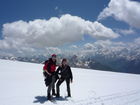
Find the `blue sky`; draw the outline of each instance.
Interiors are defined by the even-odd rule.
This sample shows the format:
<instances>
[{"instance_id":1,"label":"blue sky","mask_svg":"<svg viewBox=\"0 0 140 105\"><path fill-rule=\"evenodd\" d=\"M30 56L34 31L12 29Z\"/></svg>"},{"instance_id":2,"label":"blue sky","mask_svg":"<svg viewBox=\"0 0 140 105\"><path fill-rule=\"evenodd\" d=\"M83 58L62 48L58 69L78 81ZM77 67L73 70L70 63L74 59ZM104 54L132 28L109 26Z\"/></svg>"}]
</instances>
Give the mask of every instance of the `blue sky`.
<instances>
[{"instance_id":1,"label":"blue sky","mask_svg":"<svg viewBox=\"0 0 140 105\"><path fill-rule=\"evenodd\" d=\"M0 0L0 37L2 41L2 33L3 25L7 23L12 23L21 20L26 22L33 21L36 19L43 19L47 20L53 17L61 17L62 15L69 14L72 16L76 16L81 18L87 21L93 22L98 20L98 22L102 24L104 26L109 28L114 32L120 35L118 38L111 39L111 41L116 42L122 42L126 43L128 42L132 42L136 39L139 38L140 30L139 24L135 24L138 22L134 20L132 21L134 22L129 22L129 19L127 19L123 16L119 16L117 15L118 11L114 10L112 10L113 12L108 15L112 8L111 6L109 7L109 3L112 5L116 4L114 0ZM87 43L92 43L96 41L96 38L92 38L92 36L86 35L87 33L83 36L84 40L76 40L69 44L60 44L65 46L69 45L83 45ZM131 3L135 1L125 0L124 1L129 3L130 5L135 6L135 4ZM122 14L125 13L130 12L126 9L122 10ZM130 7L130 9L132 9L132 12L136 13L136 11L135 10ZM108 11L104 11L105 7L106 9L108 6ZM140 5L138 0L137 1L135 0L138 5ZM119 0L120 5L122 2ZM131 19L134 19L132 18L134 17L130 18ZM7 27L5 30L8 29ZM138 16L140 16L139 13ZM100 19L97 18L101 17L100 18ZM127 34L127 35L124 34L128 33ZM138 8L140 7L135 7Z\"/></svg>"},{"instance_id":2,"label":"blue sky","mask_svg":"<svg viewBox=\"0 0 140 105\"><path fill-rule=\"evenodd\" d=\"M27 21L37 19L48 19L52 17L57 16L57 17L60 15L70 13L68 14L79 16L85 19L92 20L90 21L94 21L96 20L98 15L102 10L104 7L104 6L108 4L109 0L0 0L0 19L1 19L0 23L0 27L2 30L2 25L8 22L14 22L12 21L22 20ZM57 10L54 8L58 8Z\"/></svg>"},{"instance_id":3,"label":"blue sky","mask_svg":"<svg viewBox=\"0 0 140 105\"><path fill-rule=\"evenodd\" d=\"M77 15L82 17L86 19L95 20L100 12L104 7L104 6L108 4L109 0L103 0L105 1L99 0L63 0L11 0L1 0L0 7L1 19L2 17L3 23L5 22L14 21L22 19L25 20L29 20L39 18L49 18L53 16L57 16L61 13L62 14L69 13L73 15ZM59 8L58 11L55 11L55 7L57 7ZM61 11L61 12L59 11L60 9Z\"/></svg>"},{"instance_id":4,"label":"blue sky","mask_svg":"<svg viewBox=\"0 0 140 105\"><path fill-rule=\"evenodd\" d=\"M29 20L40 19L48 19L55 16L57 17L63 14L67 14L67 13L81 17L87 20L93 21L97 20L97 17L102 10L107 6L110 0L0 0L0 20L1 18L0 24L0 28L2 31L2 25L8 22L13 22L18 20L31 21ZM126 24L122 22L116 21L112 18L108 18L108 19L104 21L100 21L106 26L112 28L122 28L126 29L130 27ZM120 38L120 40L126 40L130 41L132 38L132 36L130 36L130 40L128 36L126 39ZM133 37L137 37L137 33L136 35L133 35ZM57 11L56 9L57 7Z\"/></svg>"}]
</instances>

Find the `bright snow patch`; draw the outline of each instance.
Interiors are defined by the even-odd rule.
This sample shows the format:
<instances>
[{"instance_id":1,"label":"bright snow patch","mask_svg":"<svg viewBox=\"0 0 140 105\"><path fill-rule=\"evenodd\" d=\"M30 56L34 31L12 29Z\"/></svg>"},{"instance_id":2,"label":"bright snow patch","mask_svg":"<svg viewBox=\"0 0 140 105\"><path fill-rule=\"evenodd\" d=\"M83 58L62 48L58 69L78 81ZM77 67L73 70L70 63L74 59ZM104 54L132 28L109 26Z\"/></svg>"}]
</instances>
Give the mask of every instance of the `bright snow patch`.
<instances>
[{"instance_id":1,"label":"bright snow patch","mask_svg":"<svg viewBox=\"0 0 140 105\"><path fill-rule=\"evenodd\" d=\"M51 102L46 100L47 88L45 87L44 80L42 73L42 64L37 64L20 62L16 61L0 60L0 105L39 105L43 104L47 105L51 105L55 104L60 105L140 105L140 75L129 74L121 73L117 73L101 71L91 70L76 68L72 68L72 71L74 76L74 80L72 84L71 85L72 98L57 100L55 102ZM64 97L67 95L66 92L66 85L64 82L60 88L61 90L61 96Z\"/></svg>"}]
</instances>

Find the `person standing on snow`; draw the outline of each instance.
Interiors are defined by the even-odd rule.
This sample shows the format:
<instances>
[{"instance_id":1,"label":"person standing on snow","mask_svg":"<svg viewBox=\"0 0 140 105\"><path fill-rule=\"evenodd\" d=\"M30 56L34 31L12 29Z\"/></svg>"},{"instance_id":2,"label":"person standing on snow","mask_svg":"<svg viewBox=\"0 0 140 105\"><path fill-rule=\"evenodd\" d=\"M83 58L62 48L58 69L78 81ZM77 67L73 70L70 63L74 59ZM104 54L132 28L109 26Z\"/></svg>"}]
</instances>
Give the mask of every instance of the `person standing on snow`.
<instances>
[{"instance_id":1,"label":"person standing on snow","mask_svg":"<svg viewBox=\"0 0 140 105\"><path fill-rule=\"evenodd\" d=\"M47 96L48 100L51 100L51 93L50 95L52 89L52 95L56 95L55 92L55 83L57 79L56 72L55 74L56 66L57 66L56 63L56 56L54 53L51 58L48 59L50 60L45 61L45 66L44 64L43 71L44 69L43 73L45 77L45 83L48 88L47 92Z\"/></svg>"},{"instance_id":2,"label":"person standing on snow","mask_svg":"<svg viewBox=\"0 0 140 105\"><path fill-rule=\"evenodd\" d=\"M62 61L62 65L58 67L57 71L55 72L60 75L60 77L56 85L56 88L57 92L56 97L60 97L60 89L59 88L61 84L65 81L66 81L67 89L68 97L71 97L70 86L70 81L72 84L73 78L72 72L70 67L67 63L67 59L63 59Z\"/></svg>"}]
</instances>

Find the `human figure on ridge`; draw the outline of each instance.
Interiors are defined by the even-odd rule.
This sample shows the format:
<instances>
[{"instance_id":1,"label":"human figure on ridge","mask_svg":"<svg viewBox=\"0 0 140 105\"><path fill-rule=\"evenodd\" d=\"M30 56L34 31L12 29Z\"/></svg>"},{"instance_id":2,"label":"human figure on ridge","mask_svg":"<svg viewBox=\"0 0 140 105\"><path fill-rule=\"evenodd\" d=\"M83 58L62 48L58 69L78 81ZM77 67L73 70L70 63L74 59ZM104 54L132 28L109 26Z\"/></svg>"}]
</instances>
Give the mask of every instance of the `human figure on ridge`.
<instances>
[{"instance_id":1,"label":"human figure on ridge","mask_svg":"<svg viewBox=\"0 0 140 105\"><path fill-rule=\"evenodd\" d=\"M56 97L60 97L60 88L59 88L61 84L65 81L66 81L67 89L67 93L68 97L71 97L70 85L70 81L72 84L73 78L73 77L71 69L67 62L67 59L63 59L62 62L61 66L59 66L56 72L56 74L60 75L60 77L56 85L56 88L57 92Z\"/></svg>"},{"instance_id":2,"label":"human figure on ridge","mask_svg":"<svg viewBox=\"0 0 140 105\"><path fill-rule=\"evenodd\" d=\"M48 101L49 100L51 100L52 95L56 95L55 90L55 82L56 82L58 78L56 74L56 65L57 67L56 62L56 55L54 54L50 57L52 58L48 58L50 59L46 61L45 62L43 69L43 73L45 78L44 82L45 80L46 87L48 87L47 94ZM52 93L51 95L51 91L52 89Z\"/></svg>"}]
</instances>

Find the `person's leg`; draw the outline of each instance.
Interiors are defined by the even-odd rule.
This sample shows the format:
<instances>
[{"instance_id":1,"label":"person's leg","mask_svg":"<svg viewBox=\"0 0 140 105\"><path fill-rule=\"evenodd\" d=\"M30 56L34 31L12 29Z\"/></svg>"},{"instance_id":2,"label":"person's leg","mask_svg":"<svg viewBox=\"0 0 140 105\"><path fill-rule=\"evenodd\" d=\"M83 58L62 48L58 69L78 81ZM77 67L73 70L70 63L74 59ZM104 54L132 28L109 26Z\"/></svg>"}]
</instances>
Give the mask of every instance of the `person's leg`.
<instances>
[{"instance_id":1,"label":"person's leg","mask_svg":"<svg viewBox=\"0 0 140 105\"><path fill-rule=\"evenodd\" d=\"M48 87L47 93L48 101L51 97L50 92L51 92L51 88L52 84L51 83Z\"/></svg>"},{"instance_id":2,"label":"person's leg","mask_svg":"<svg viewBox=\"0 0 140 105\"><path fill-rule=\"evenodd\" d=\"M48 100L52 99L51 98L50 92L51 90L51 84L48 86L47 95Z\"/></svg>"},{"instance_id":3,"label":"person's leg","mask_svg":"<svg viewBox=\"0 0 140 105\"><path fill-rule=\"evenodd\" d=\"M67 90L68 96L69 97L71 97L70 86L70 79L66 79Z\"/></svg>"},{"instance_id":4,"label":"person's leg","mask_svg":"<svg viewBox=\"0 0 140 105\"><path fill-rule=\"evenodd\" d=\"M52 98L51 97L50 93L55 82L55 78L56 77L52 76L52 80L49 86L48 87L48 92L47 90L48 95L48 99Z\"/></svg>"},{"instance_id":5,"label":"person's leg","mask_svg":"<svg viewBox=\"0 0 140 105\"><path fill-rule=\"evenodd\" d=\"M56 95L55 90L55 88L52 88L52 95L55 96Z\"/></svg>"},{"instance_id":6,"label":"person's leg","mask_svg":"<svg viewBox=\"0 0 140 105\"><path fill-rule=\"evenodd\" d=\"M60 88L59 88L62 83L64 80L65 79L60 78L57 83L56 85L57 95L55 96L60 97Z\"/></svg>"},{"instance_id":7,"label":"person's leg","mask_svg":"<svg viewBox=\"0 0 140 105\"><path fill-rule=\"evenodd\" d=\"M54 78L52 86L52 95L56 95L55 90L55 84L57 80L56 76L54 76Z\"/></svg>"},{"instance_id":8,"label":"person's leg","mask_svg":"<svg viewBox=\"0 0 140 105\"><path fill-rule=\"evenodd\" d=\"M48 75L46 75L46 77L44 79L46 87L48 87L50 84L52 80L52 77Z\"/></svg>"}]
</instances>

